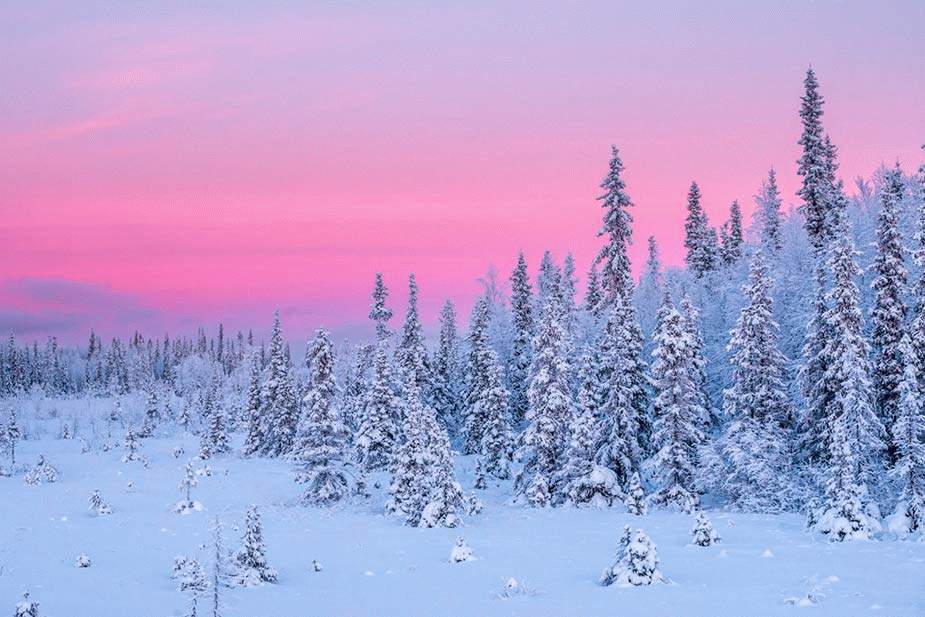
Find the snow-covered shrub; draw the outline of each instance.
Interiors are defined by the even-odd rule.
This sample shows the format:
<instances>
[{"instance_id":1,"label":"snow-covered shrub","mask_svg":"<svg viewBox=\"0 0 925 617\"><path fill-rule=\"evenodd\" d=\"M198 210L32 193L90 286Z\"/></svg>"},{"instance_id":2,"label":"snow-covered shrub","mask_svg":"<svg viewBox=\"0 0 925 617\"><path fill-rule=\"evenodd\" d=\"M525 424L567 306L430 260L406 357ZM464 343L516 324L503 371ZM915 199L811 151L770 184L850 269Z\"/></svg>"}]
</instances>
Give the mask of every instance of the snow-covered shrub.
<instances>
[{"instance_id":1,"label":"snow-covered shrub","mask_svg":"<svg viewBox=\"0 0 925 617\"><path fill-rule=\"evenodd\" d=\"M24 475L24 482L29 485L38 485L44 483L53 483L57 481L58 475L57 469L47 462L43 455L39 455L36 465Z\"/></svg>"},{"instance_id":2,"label":"snow-covered shrub","mask_svg":"<svg viewBox=\"0 0 925 617\"><path fill-rule=\"evenodd\" d=\"M187 514L194 511L200 511L204 508L201 503L191 499L191 488L198 484L197 476L197 472L193 470L192 462L188 462L186 466L184 476L179 486L184 498L175 505L174 511L181 514Z\"/></svg>"},{"instance_id":3,"label":"snow-covered shrub","mask_svg":"<svg viewBox=\"0 0 925 617\"><path fill-rule=\"evenodd\" d=\"M122 458L122 462L127 462L140 460L138 435L134 430L132 425L130 423L126 430L123 446L124 454Z\"/></svg>"},{"instance_id":4,"label":"snow-covered shrub","mask_svg":"<svg viewBox=\"0 0 925 617\"><path fill-rule=\"evenodd\" d=\"M505 582L501 591L497 593L498 597L503 599L530 595L536 595L536 590L535 590L524 582L520 581L513 577L509 577Z\"/></svg>"},{"instance_id":5,"label":"snow-covered shrub","mask_svg":"<svg viewBox=\"0 0 925 617\"><path fill-rule=\"evenodd\" d=\"M853 492L844 495L835 502L826 504L811 516L814 521L813 529L818 532L827 535L831 541L863 540L870 539L873 534L881 531L879 508L871 501L863 498L857 493Z\"/></svg>"},{"instance_id":6,"label":"snow-covered shrub","mask_svg":"<svg viewBox=\"0 0 925 617\"><path fill-rule=\"evenodd\" d=\"M624 504L628 513L639 516L645 515L647 510L645 494L641 484L639 473L634 471L630 479L630 483L624 499Z\"/></svg>"},{"instance_id":7,"label":"snow-covered shrub","mask_svg":"<svg viewBox=\"0 0 925 617\"><path fill-rule=\"evenodd\" d=\"M89 509L91 513L97 516L104 516L112 513L111 507L102 500L99 490L94 490L89 499Z\"/></svg>"},{"instance_id":8,"label":"snow-covered shrub","mask_svg":"<svg viewBox=\"0 0 925 617\"><path fill-rule=\"evenodd\" d=\"M472 549L465 542L464 538L459 537L450 553L450 562L455 563L459 563L471 561L475 559Z\"/></svg>"},{"instance_id":9,"label":"snow-covered shrub","mask_svg":"<svg viewBox=\"0 0 925 617\"><path fill-rule=\"evenodd\" d=\"M710 546L720 541L720 536L713 527L710 521L703 511L697 512L695 524L691 530L692 538L692 543L697 546L706 547Z\"/></svg>"},{"instance_id":10,"label":"snow-covered shrub","mask_svg":"<svg viewBox=\"0 0 925 617\"><path fill-rule=\"evenodd\" d=\"M39 605L36 601L31 601L29 592L24 592L22 601L17 604L13 616L16 617L39 617Z\"/></svg>"},{"instance_id":11,"label":"snow-covered shrub","mask_svg":"<svg viewBox=\"0 0 925 617\"><path fill-rule=\"evenodd\" d=\"M654 543L641 529L633 530L626 525L618 547L616 559L612 565L603 571L600 581L602 585L607 586L613 584L620 586L641 586L665 581L658 568L659 564Z\"/></svg>"},{"instance_id":12,"label":"snow-covered shrub","mask_svg":"<svg viewBox=\"0 0 925 617\"><path fill-rule=\"evenodd\" d=\"M86 568L90 567L91 563L89 556L85 553L80 553L75 562L75 567L80 568Z\"/></svg>"}]
</instances>

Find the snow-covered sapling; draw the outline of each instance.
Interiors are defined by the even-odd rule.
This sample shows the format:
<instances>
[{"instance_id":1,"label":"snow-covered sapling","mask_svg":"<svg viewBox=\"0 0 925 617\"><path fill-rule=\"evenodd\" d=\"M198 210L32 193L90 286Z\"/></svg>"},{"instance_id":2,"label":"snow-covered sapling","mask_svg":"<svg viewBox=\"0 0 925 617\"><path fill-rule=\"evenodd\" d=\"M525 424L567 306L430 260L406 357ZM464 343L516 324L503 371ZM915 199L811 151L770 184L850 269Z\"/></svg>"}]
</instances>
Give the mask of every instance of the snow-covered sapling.
<instances>
[{"instance_id":1,"label":"snow-covered sapling","mask_svg":"<svg viewBox=\"0 0 925 617\"><path fill-rule=\"evenodd\" d=\"M634 471L631 476L630 481L624 502L626 508L629 513L638 516L646 515L647 509L644 491L641 484L639 473Z\"/></svg>"},{"instance_id":2,"label":"snow-covered sapling","mask_svg":"<svg viewBox=\"0 0 925 617\"><path fill-rule=\"evenodd\" d=\"M75 567L80 568L86 568L90 567L91 563L89 556L85 553L80 553L75 562Z\"/></svg>"},{"instance_id":3,"label":"snow-covered sapling","mask_svg":"<svg viewBox=\"0 0 925 617\"><path fill-rule=\"evenodd\" d=\"M203 569L201 565L197 560L183 556L178 556L174 562L173 572L172 577L178 581L179 591L189 594L190 609L187 614L194 617L196 616L197 603L199 596L208 590L209 586Z\"/></svg>"},{"instance_id":4,"label":"snow-covered sapling","mask_svg":"<svg viewBox=\"0 0 925 617\"><path fill-rule=\"evenodd\" d=\"M89 499L89 509L91 513L97 516L104 516L112 513L111 507L102 500L99 490L94 490Z\"/></svg>"},{"instance_id":5,"label":"snow-covered sapling","mask_svg":"<svg viewBox=\"0 0 925 617\"><path fill-rule=\"evenodd\" d=\"M265 583L275 583L277 579L277 572L268 565L265 554L265 547L262 535L262 527L259 512L256 506L251 506L247 512L242 547L235 556L235 561L238 568L236 580L239 585L247 587L261 585Z\"/></svg>"},{"instance_id":6,"label":"snow-covered sapling","mask_svg":"<svg viewBox=\"0 0 925 617\"><path fill-rule=\"evenodd\" d=\"M721 540L720 536L713 527L710 521L704 512L698 510L695 523L691 530L692 538L692 543L697 546L706 547L713 545Z\"/></svg>"},{"instance_id":7,"label":"snow-covered sapling","mask_svg":"<svg viewBox=\"0 0 925 617\"><path fill-rule=\"evenodd\" d=\"M620 586L642 586L665 581L658 567L659 563L654 542L640 529L633 530L626 526L617 551L617 555L613 565L604 570L600 580L602 585L607 586L613 584Z\"/></svg>"},{"instance_id":8,"label":"snow-covered sapling","mask_svg":"<svg viewBox=\"0 0 925 617\"><path fill-rule=\"evenodd\" d=\"M22 435L16 419L15 410L11 407L9 411L7 422L0 434L0 444L9 452L10 458L10 473L15 467L15 462L16 444Z\"/></svg>"},{"instance_id":9,"label":"snow-covered sapling","mask_svg":"<svg viewBox=\"0 0 925 617\"><path fill-rule=\"evenodd\" d=\"M57 481L58 474L57 469L47 462L43 455L39 455L37 462L34 468L27 473L24 478L25 483L31 485L36 485L44 483L53 483Z\"/></svg>"},{"instance_id":10,"label":"snow-covered sapling","mask_svg":"<svg viewBox=\"0 0 925 617\"><path fill-rule=\"evenodd\" d=\"M317 560L313 560L312 563L312 567L314 572L320 572L324 569L323 568L322 564Z\"/></svg>"},{"instance_id":11,"label":"snow-covered sapling","mask_svg":"<svg viewBox=\"0 0 925 617\"><path fill-rule=\"evenodd\" d=\"M30 593L28 592L24 592L22 601L16 605L14 617L39 617L39 605L37 602L30 600Z\"/></svg>"},{"instance_id":12,"label":"snow-covered sapling","mask_svg":"<svg viewBox=\"0 0 925 617\"><path fill-rule=\"evenodd\" d=\"M127 462L141 460L138 452L139 448L138 435L134 430L133 426L129 424L126 430L123 447L124 447L124 454L122 458L122 462Z\"/></svg>"},{"instance_id":13,"label":"snow-covered sapling","mask_svg":"<svg viewBox=\"0 0 925 617\"><path fill-rule=\"evenodd\" d=\"M188 462L186 466L184 475L179 487L185 499L178 502L174 508L175 512L182 514L186 514L193 511L199 511L203 509L202 504L191 499L191 488L198 484L197 475L192 466L192 462Z\"/></svg>"},{"instance_id":14,"label":"snow-covered sapling","mask_svg":"<svg viewBox=\"0 0 925 617\"><path fill-rule=\"evenodd\" d=\"M459 537L451 551L450 560L453 563L459 563L471 561L475 559L472 549L466 543L464 538Z\"/></svg>"}]
</instances>

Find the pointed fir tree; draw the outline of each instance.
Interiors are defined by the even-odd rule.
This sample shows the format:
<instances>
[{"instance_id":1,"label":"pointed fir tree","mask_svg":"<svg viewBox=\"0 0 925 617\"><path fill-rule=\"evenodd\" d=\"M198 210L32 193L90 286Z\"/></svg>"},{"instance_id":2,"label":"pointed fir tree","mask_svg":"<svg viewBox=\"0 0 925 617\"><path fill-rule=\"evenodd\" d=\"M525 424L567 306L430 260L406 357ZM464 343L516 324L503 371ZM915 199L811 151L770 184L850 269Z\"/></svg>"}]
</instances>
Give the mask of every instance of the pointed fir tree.
<instances>
[{"instance_id":1,"label":"pointed fir tree","mask_svg":"<svg viewBox=\"0 0 925 617\"><path fill-rule=\"evenodd\" d=\"M651 357L651 341L655 326L655 317L663 295L664 284L657 242L655 236L649 236L647 246L647 260L634 298L641 332L643 340L643 357Z\"/></svg>"},{"instance_id":2,"label":"pointed fir tree","mask_svg":"<svg viewBox=\"0 0 925 617\"><path fill-rule=\"evenodd\" d=\"M897 167L886 174L877 226L876 255L874 265L876 276L872 283L875 297L872 313L873 381L876 409L889 437L899 412L900 385L904 370L900 344L906 328L907 308L904 299L907 277L902 240L899 228L899 210L904 190L901 170ZM896 461L896 443L890 437L888 441L890 460Z\"/></svg>"},{"instance_id":3,"label":"pointed fir tree","mask_svg":"<svg viewBox=\"0 0 925 617\"><path fill-rule=\"evenodd\" d=\"M266 426L261 415L262 408L261 393L261 369L258 356L253 356L250 380L246 402L245 412L247 420L246 435L242 450L243 456L252 456L260 452L267 440L266 431Z\"/></svg>"},{"instance_id":4,"label":"pointed fir tree","mask_svg":"<svg viewBox=\"0 0 925 617\"><path fill-rule=\"evenodd\" d=\"M583 303L583 307L586 313L595 317L599 317L604 307L603 302L603 293L596 263L592 262L587 275L586 288Z\"/></svg>"},{"instance_id":5,"label":"pointed fir tree","mask_svg":"<svg viewBox=\"0 0 925 617\"><path fill-rule=\"evenodd\" d=\"M519 252L517 264L510 277L511 293L512 335L511 352L508 376L511 392L511 414L515 425L519 425L525 417L528 405L527 391L529 384L529 372L532 359L532 339L534 335L533 296L527 265L523 252Z\"/></svg>"},{"instance_id":6,"label":"pointed fir tree","mask_svg":"<svg viewBox=\"0 0 925 617\"><path fill-rule=\"evenodd\" d=\"M802 182L798 195L803 202L801 208L805 221L805 228L813 246L819 249L832 237L831 194L829 157L830 152L826 142L822 121L824 99L819 92L819 85L813 69L809 67L804 80L804 93L801 98L800 116L802 124L802 133L798 143L802 148L802 154L798 161L798 173Z\"/></svg>"},{"instance_id":7,"label":"pointed fir tree","mask_svg":"<svg viewBox=\"0 0 925 617\"><path fill-rule=\"evenodd\" d=\"M572 415L572 403L569 382L569 364L565 352L566 346L564 329L560 321L561 310L555 293L551 293L544 309L539 331L533 342L534 356L531 368L531 381L528 393L529 403L527 418L528 425L523 435L520 457L525 463L515 482L515 491L518 499L533 506L540 507L550 505L555 494L555 474L559 468L566 444L568 424Z\"/></svg>"},{"instance_id":8,"label":"pointed fir tree","mask_svg":"<svg viewBox=\"0 0 925 617\"><path fill-rule=\"evenodd\" d=\"M103 501L99 490L94 490L89 499L89 509L94 516L105 516L112 513L110 506Z\"/></svg>"},{"instance_id":9,"label":"pointed fir tree","mask_svg":"<svg viewBox=\"0 0 925 617\"><path fill-rule=\"evenodd\" d=\"M702 410L701 427L706 430L714 423L714 416L711 403L707 389L707 378L706 371L707 363L704 351L706 346L705 342L701 333L701 327L700 312L689 296L685 294L681 299L680 310L687 335L692 344L691 351L692 367L692 377L700 397L700 406Z\"/></svg>"},{"instance_id":10,"label":"pointed fir tree","mask_svg":"<svg viewBox=\"0 0 925 617\"><path fill-rule=\"evenodd\" d=\"M17 421L15 410L11 405L8 411L7 420L3 428L2 439L3 448L8 451L10 458L10 472L13 473L16 465L16 446L22 434Z\"/></svg>"},{"instance_id":11,"label":"pointed fir tree","mask_svg":"<svg viewBox=\"0 0 925 617\"><path fill-rule=\"evenodd\" d=\"M376 273L372 295L372 303L369 314L369 319L375 323L376 339L380 345L384 344L391 335L388 324L393 315L393 311L386 306L386 302L389 292L384 283L382 273Z\"/></svg>"},{"instance_id":12,"label":"pointed fir tree","mask_svg":"<svg viewBox=\"0 0 925 617\"><path fill-rule=\"evenodd\" d=\"M910 341L923 395L925 395L925 163L919 169L921 198L916 211L916 224L914 258L918 271L918 277L912 290L913 300L913 308L911 322L909 326Z\"/></svg>"},{"instance_id":13,"label":"pointed fir tree","mask_svg":"<svg viewBox=\"0 0 925 617\"><path fill-rule=\"evenodd\" d=\"M457 331L455 306L448 299L440 312L440 329L438 349L434 357L434 378L433 401L438 420L450 434L456 436L461 427L463 402L461 389L462 377L459 342Z\"/></svg>"},{"instance_id":14,"label":"pointed fir tree","mask_svg":"<svg viewBox=\"0 0 925 617\"><path fill-rule=\"evenodd\" d=\"M292 448L298 421L299 411L285 346L282 336L279 311L275 311L271 339L269 364L262 387L260 417L265 424L266 440L261 449L261 453L272 456L287 454Z\"/></svg>"},{"instance_id":15,"label":"pointed fir tree","mask_svg":"<svg viewBox=\"0 0 925 617\"><path fill-rule=\"evenodd\" d=\"M152 384L148 391L144 418L141 431L138 434L139 437L149 437L153 435L161 419L156 391Z\"/></svg>"},{"instance_id":16,"label":"pointed fir tree","mask_svg":"<svg viewBox=\"0 0 925 617\"><path fill-rule=\"evenodd\" d=\"M900 343L903 365L903 374L899 388L898 414L894 424L893 437L897 455L897 460L890 473L899 485L899 497L893 513L889 521L889 530L904 534L925 530L925 444L922 439L925 434L925 412L922 401L920 382L915 355L908 335L904 335Z\"/></svg>"},{"instance_id":17,"label":"pointed fir tree","mask_svg":"<svg viewBox=\"0 0 925 617\"><path fill-rule=\"evenodd\" d=\"M298 469L297 481L307 484L302 499L303 503L327 506L344 499L349 494L348 479L345 469L349 432L340 412L335 405L337 393L334 372L334 350L327 333L319 329L311 345L309 354L311 361L308 391L304 399L304 411L298 429L295 446L291 455Z\"/></svg>"},{"instance_id":18,"label":"pointed fir tree","mask_svg":"<svg viewBox=\"0 0 925 617\"><path fill-rule=\"evenodd\" d=\"M229 452L231 448L226 422L226 417L218 389L218 378L216 378L206 393L204 401L204 414L208 424L201 436L200 443L200 458L207 459L213 456Z\"/></svg>"},{"instance_id":19,"label":"pointed fir tree","mask_svg":"<svg viewBox=\"0 0 925 617\"><path fill-rule=\"evenodd\" d=\"M395 351L396 363L399 371L403 373L408 372L413 375L419 392L428 402L432 397L432 380L430 362L428 358L421 323L418 312L418 289L414 274L410 274L409 279L408 308L400 339Z\"/></svg>"},{"instance_id":20,"label":"pointed fir tree","mask_svg":"<svg viewBox=\"0 0 925 617\"><path fill-rule=\"evenodd\" d=\"M468 339L468 358L466 368L466 412L464 434L464 453L473 454L478 452L481 444L482 433L485 423L477 403L487 388L488 372L488 362L490 347L489 337L490 317L488 301L483 294L476 302L472 310Z\"/></svg>"},{"instance_id":21,"label":"pointed fir tree","mask_svg":"<svg viewBox=\"0 0 925 617\"><path fill-rule=\"evenodd\" d=\"M773 307L770 292L773 283L768 275L763 256L759 250L752 260L749 281L742 289L748 303L742 310L731 336L728 349L731 353L732 385L724 391L723 411L730 420L718 445L725 463L722 484L733 505L748 511L777 511L786 506L788 469L791 456L784 427L788 425L791 414L784 375L786 360L780 351L777 343L779 327L773 318Z\"/></svg>"},{"instance_id":22,"label":"pointed fir tree","mask_svg":"<svg viewBox=\"0 0 925 617\"><path fill-rule=\"evenodd\" d=\"M698 497L694 487L694 472L697 462L698 450L704 439L700 426L703 415L702 399L697 387L693 357L695 345L681 315L672 305L667 297L660 310L653 354L655 360L652 369L655 398L653 403L655 418L654 444L657 449L653 462L658 489L650 498L653 504L677 507L688 513L698 505Z\"/></svg>"},{"instance_id":23,"label":"pointed fir tree","mask_svg":"<svg viewBox=\"0 0 925 617\"><path fill-rule=\"evenodd\" d=\"M483 431L479 457L482 473L501 480L510 478L510 466L512 461L514 440L508 403L509 394L503 383L501 365L494 350L489 350L487 386L477 404L479 407L478 416L484 418L486 423Z\"/></svg>"},{"instance_id":24,"label":"pointed fir tree","mask_svg":"<svg viewBox=\"0 0 925 617\"><path fill-rule=\"evenodd\" d=\"M596 418L589 408L580 408L578 412L572 419L569 429L569 444L562 467L557 474L555 485L559 492L555 498L556 502L562 502L577 505L609 506L622 498L622 493L615 474L610 469L596 464L595 460L596 448Z\"/></svg>"},{"instance_id":25,"label":"pointed fir tree","mask_svg":"<svg viewBox=\"0 0 925 617\"><path fill-rule=\"evenodd\" d=\"M687 196L687 216L685 224L685 237L684 244L687 251L686 262L689 268L698 279L716 267L716 242L713 236L715 229L711 232L707 217L701 205L701 192L696 182L692 182Z\"/></svg>"},{"instance_id":26,"label":"pointed fir tree","mask_svg":"<svg viewBox=\"0 0 925 617\"><path fill-rule=\"evenodd\" d=\"M839 360L826 367L824 379L832 384L833 396L826 411L828 458L826 470L825 502L818 512L812 514L815 529L836 541L868 537L879 528L879 513L869 493L868 482L878 476L881 465L880 456L884 446L884 429L874 410L871 397L868 343L862 333L858 289L854 279L861 273L854 260L855 252L847 224L841 221L829 265L833 278L833 287L829 295L826 321L832 329L826 356Z\"/></svg>"},{"instance_id":27,"label":"pointed fir tree","mask_svg":"<svg viewBox=\"0 0 925 617\"><path fill-rule=\"evenodd\" d=\"M30 599L30 593L27 591L23 592L23 600L16 605L13 617L40 617L39 608L39 603Z\"/></svg>"},{"instance_id":28,"label":"pointed fir tree","mask_svg":"<svg viewBox=\"0 0 925 617\"><path fill-rule=\"evenodd\" d=\"M624 504L628 513L637 516L642 516L646 514L647 510L644 490L642 486L641 479L639 473L634 471L631 476L629 485L624 500Z\"/></svg>"},{"instance_id":29,"label":"pointed fir tree","mask_svg":"<svg viewBox=\"0 0 925 617\"><path fill-rule=\"evenodd\" d=\"M141 460L138 452L139 448L138 437L131 424L127 426L123 444L124 454L122 458L122 462L127 462Z\"/></svg>"},{"instance_id":30,"label":"pointed fir tree","mask_svg":"<svg viewBox=\"0 0 925 617\"><path fill-rule=\"evenodd\" d=\"M735 264L741 257L744 243L741 209L737 199L730 206L728 221L724 225L721 247L721 252L723 261L727 266Z\"/></svg>"},{"instance_id":31,"label":"pointed fir tree","mask_svg":"<svg viewBox=\"0 0 925 617\"><path fill-rule=\"evenodd\" d=\"M762 184L759 194L756 198L757 208L755 214L757 220L761 247L766 256L773 257L783 248L781 225L781 199L774 169L768 171L768 177Z\"/></svg>"},{"instance_id":32,"label":"pointed fir tree","mask_svg":"<svg viewBox=\"0 0 925 617\"><path fill-rule=\"evenodd\" d=\"M365 472L384 468L389 464L395 448L398 434L397 421L399 417L400 402L391 390L391 371L384 351L380 345L375 353L373 381L367 393L367 398L363 417L355 439L355 445L357 461Z\"/></svg>"},{"instance_id":33,"label":"pointed fir tree","mask_svg":"<svg viewBox=\"0 0 925 617\"><path fill-rule=\"evenodd\" d=\"M277 579L277 572L268 565L263 537L260 513L256 505L251 505L246 512L245 527L241 548L234 556L236 571L235 575L237 584L248 587L261 585L265 583L275 583Z\"/></svg>"},{"instance_id":34,"label":"pointed fir tree","mask_svg":"<svg viewBox=\"0 0 925 617\"><path fill-rule=\"evenodd\" d=\"M628 248L631 241L632 216L628 210L633 205L625 189L625 183L622 177L624 166L616 146L611 146L611 155L608 172L600 186L605 192L598 198L604 211L602 228L598 231L598 237L606 237L606 242L598 254L595 261L601 265L601 277L606 305L611 308L618 298L627 299L631 297L633 286L628 255Z\"/></svg>"},{"instance_id":35,"label":"pointed fir tree","mask_svg":"<svg viewBox=\"0 0 925 617\"><path fill-rule=\"evenodd\" d=\"M181 514L185 514L197 510L202 510L202 505L198 502L191 499L191 489L199 484L191 460L185 465L184 473L179 486L183 499L175 505L174 511Z\"/></svg>"}]
</instances>

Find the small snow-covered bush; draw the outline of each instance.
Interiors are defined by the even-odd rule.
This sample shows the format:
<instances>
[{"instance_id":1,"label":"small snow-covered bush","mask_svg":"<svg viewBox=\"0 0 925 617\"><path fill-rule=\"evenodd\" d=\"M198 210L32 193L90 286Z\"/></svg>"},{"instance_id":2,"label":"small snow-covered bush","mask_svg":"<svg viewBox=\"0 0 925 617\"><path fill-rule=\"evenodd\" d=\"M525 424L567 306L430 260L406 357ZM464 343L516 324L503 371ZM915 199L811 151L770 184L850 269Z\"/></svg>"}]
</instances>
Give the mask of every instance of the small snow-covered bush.
<instances>
[{"instance_id":1,"label":"small snow-covered bush","mask_svg":"<svg viewBox=\"0 0 925 617\"><path fill-rule=\"evenodd\" d=\"M111 507L102 500L99 490L94 490L89 499L89 509L95 516L104 516L112 513Z\"/></svg>"},{"instance_id":2,"label":"small snow-covered bush","mask_svg":"<svg viewBox=\"0 0 925 617\"><path fill-rule=\"evenodd\" d=\"M47 462L43 455L39 455L37 463L24 477L24 482L29 485L38 485L44 483L53 483L57 481L58 475L57 469Z\"/></svg>"},{"instance_id":3,"label":"small snow-covered bush","mask_svg":"<svg viewBox=\"0 0 925 617\"><path fill-rule=\"evenodd\" d=\"M665 581L658 567L659 565L654 542L640 529L633 530L626 526L617 551L617 555L613 565L605 569L601 576L600 583L605 586L616 584L620 586L642 586Z\"/></svg>"},{"instance_id":4,"label":"small snow-covered bush","mask_svg":"<svg viewBox=\"0 0 925 617\"><path fill-rule=\"evenodd\" d=\"M247 512L242 547L235 556L235 562L237 566L236 582L242 586L257 586L266 583L275 583L277 579L277 572L268 565L265 553L265 547L262 535L262 527L259 512L256 506L251 506Z\"/></svg>"},{"instance_id":5,"label":"small snow-covered bush","mask_svg":"<svg viewBox=\"0 0 925 617\"><path fill-rule=\"evenodd\" d=\"M692 538L692 543L697 546L706 547L710 546L722 540L703 511L699 511L696 516L695 524L691 530Z\"/></svg>"},{"instance_id":6,"label":"small snow-covered bush","mask_svg":"<svg viewBox=\"0 0 925 617\"><path fill-rule=\"evenodd\" d=\"M500 598L510 598L529 595L536 595L536 591L525 583L520 581L513 577L511 577L506 580L502 589L497 595Z\"/></svg>"},{"instance_id":7,"label":"small snow-covered bush","mask_svg":"<svg viewBox=\"0 0 925 617\"><path fill-rule=\"evenodd\" d=\"M472 549L468 546L463 538L459 537L456 542L456 543L451 551L450 560L453 563L461 563L475 560Z\"/></svg>"},{"instance_id":8,"label":"small snow-covered bush","mask_svg":"<svg viewBox=\"0 0 925 617\"><path fill-rule=\"evenodd\" d=\"M85 552L78 555L74 565L78 568L86 568L90 567L91 563L89 556Z\"/></svg>"},{"instance_id":9,"label":"small snow-covered bush","mask_svg":"<svg viewBox=\"0 0 925 617\"><path fill-rule=\"evenodd\" d=\"M29 592L24 592L22 601L15 607L14 617L39 617L39 605L37 602L31 601Z\"/></svg>"},{"instance_id":10,"label":"small snow-covered bush","mask_svg":"<svg viewBox=\"0 0 925 617\"><path fill-rule=\"evenodd\" d=\"M645 494L641 484L641 480L638 472L634 471L630 478L630 481L626 495L624 499L624 504L628 513L638 516L642 516L646 514L647 510Z\"/></svg>"},{"instance_id":11,"label":"small snow-covered bush","mask_svg":"<svg viewBox=\"0 0 925 617\"><path fill-rule=\"evenodd\" d=\"M823 506L817 511L811 514L810 518L813 522L812 526L814 530L828 536L831 541L865 540L871 538L873 534L881 531L880 516L879 510L875 504L868 500L863 500L857 492L852 491L840 496L834 503L829 503Z\"/></svg>"}]
</instances>

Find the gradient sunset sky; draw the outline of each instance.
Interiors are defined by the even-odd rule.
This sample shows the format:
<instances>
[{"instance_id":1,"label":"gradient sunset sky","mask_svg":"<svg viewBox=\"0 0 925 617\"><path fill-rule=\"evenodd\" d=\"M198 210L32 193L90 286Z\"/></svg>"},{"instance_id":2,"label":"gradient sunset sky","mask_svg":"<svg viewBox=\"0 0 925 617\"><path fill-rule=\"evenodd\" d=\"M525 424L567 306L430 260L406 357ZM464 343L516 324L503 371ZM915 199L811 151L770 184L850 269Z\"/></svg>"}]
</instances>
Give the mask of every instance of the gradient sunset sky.
<instances>
[{"instance_id":1,"label":"gradient sunset sky","mask_svg":"<svg viewBox=\"0 0 925 617\"><path fill-rule=\"evenodd\" d=\"M612 142L621 148L636 222L633 259L641 264L647 235L657 235L667 263L680 263L685 194L692 178L699 182L711 220L718 223L736 197L750 214L754 196L769 167L776 167L786 202L795 202L799 99L805 69L813 64L827 102L824 123L840 150L841 175L848 180L900 159L908 171L920 165L925 129L925 2L606 2L557 3L366 1L348 2L8 2L0 21L0 327L28 340L54 334L69 342L84 341L91 325L104 334L193 332L198 324L266 330L274 307L281 308L287 335L301 338L321 324L342 333L365 331L373 273L384 272L400 325L408 271L418 276L423 318L431 326L445 298L457 300L464 324L481 276L492 261L505 279L521 247L535 273L542 250L574 251L582 275L598 246L599 190Z\"/></svg>"}]
</instances>

